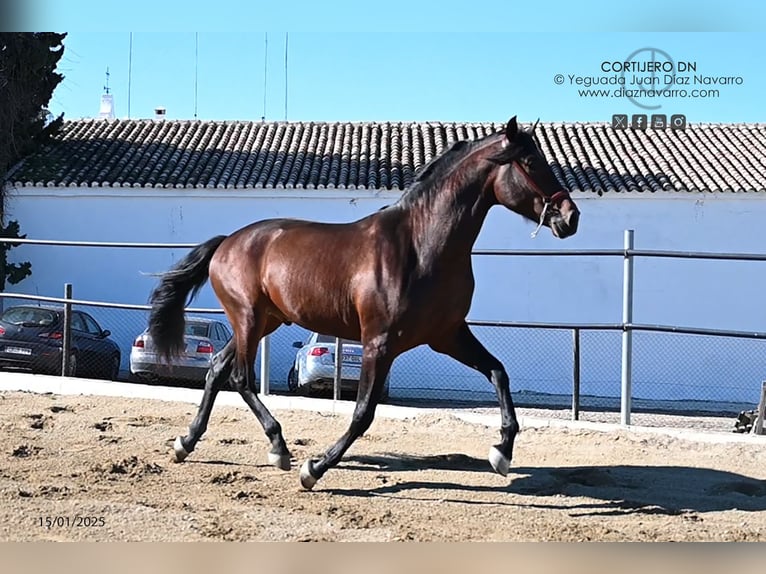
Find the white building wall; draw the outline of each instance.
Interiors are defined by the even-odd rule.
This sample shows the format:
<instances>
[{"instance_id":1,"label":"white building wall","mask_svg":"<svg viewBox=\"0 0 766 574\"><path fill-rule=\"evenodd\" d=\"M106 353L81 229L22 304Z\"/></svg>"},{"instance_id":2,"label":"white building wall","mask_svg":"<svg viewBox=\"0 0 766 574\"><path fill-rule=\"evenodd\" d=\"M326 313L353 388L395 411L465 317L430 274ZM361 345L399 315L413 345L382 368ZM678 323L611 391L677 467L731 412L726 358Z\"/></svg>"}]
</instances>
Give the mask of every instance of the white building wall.
<instances>
[{"instance_id":1,"label":"white building wall","mask_svg":"<svg viewBox=\"0 0 766 574\"><path fill-rule=\"evenodd\" d=\"M285 190L23 188L10 191L9 214L30 238L97 241L200 242L218 234L227 234L253 221L273 217L292 217L337 222L358 219L397 199L400 194L362 190ZM577 200L583 214L578 235L560 242L544 229L534 241L529 235L534 226L500 207L493 208L477 243L476 248L567 249L622 248L623 229L634 229L636 248L700 251L762 252L766 241L766 201L755 195L704 196L675 194L587 197ZM619 322L621 318L622 260L618 258L483 257L474 258L477 286L469 319L563 322ZM641 259L635 261L635 322L766 331L766 308L761 295L766 284L766 263ZM766 377L766 343L637 333L634 364L635 396L756 401L760 380ZM145 304L156 279L144 274L166 270L187 251L22 246L11 251L11 260L31 260L33 275L12 289L17 292L59 296L65 282L73 283L76 298ZM507 364L515 390L569 393L571 388L571 335L566 332L542 332L477 329L477 336ZM406 387L490 390L483 378L426 350L412 352L395 363L393 393ZM619 395L619 333L583 333L583 394ZM102 309L91 309L121 345L125 367L131 340L144 326L145 316ZM294 352L289 343L304 336L299 328L283 328L272 339L272 379L283 381ZM199 307L219 307L208 285L193 304Z\"/></svg>"}]
</instances>

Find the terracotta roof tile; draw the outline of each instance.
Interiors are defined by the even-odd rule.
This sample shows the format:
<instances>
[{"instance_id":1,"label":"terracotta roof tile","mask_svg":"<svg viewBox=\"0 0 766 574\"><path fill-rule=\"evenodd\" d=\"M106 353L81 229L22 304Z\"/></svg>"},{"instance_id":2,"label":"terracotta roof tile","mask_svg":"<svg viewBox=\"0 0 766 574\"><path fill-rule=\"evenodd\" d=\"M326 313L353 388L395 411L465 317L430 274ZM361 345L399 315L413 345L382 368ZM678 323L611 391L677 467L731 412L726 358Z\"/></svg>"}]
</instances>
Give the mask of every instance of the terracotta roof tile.
<instances>
[{"instance_id":1,"label":"terracotta roof tile","mask_svg":"<svg viewBox=\"0 0 766 574\"><path fill-rule=\"evenodd\" d=\"M460 139L476 139L502 129L503 123L390 122L338 123L304 122L237 122L150 120L67 120L59 137L44 149L20 162L12 171L8 181L15 186L82 187L127 187L237 189L280 188L403 189L412 182L418 169ZM732 192L766 192L766 124L692 124L684 130L616 130L603 123L541 123L536 132L542 150L559 180L572 192L597 193L679 191Z\"/></svg>"}]
</instances>

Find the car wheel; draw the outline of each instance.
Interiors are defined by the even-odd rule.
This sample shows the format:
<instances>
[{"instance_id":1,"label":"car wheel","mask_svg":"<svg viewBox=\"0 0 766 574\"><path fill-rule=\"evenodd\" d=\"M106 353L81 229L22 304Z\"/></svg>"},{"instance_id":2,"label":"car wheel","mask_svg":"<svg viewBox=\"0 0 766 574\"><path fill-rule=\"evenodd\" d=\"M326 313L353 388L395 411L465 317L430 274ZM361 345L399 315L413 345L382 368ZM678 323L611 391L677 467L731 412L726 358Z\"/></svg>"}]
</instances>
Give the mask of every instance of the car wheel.
<instances>
[{"instance_id":1,"label":"car wheel","mask_svg":"<svg viewBox=\"0 0 766 574\"><path fill-rule=\"evenodd\" d=\"M77 375L77 356L75 353L71 353L69 357L69 367L68 371L67 376L74 377Z\"/></svg>"},{"instance_id":2,"label":"car wheel","mask_svg":"<svg viewBox=\"0 0 766 574\"><path fill-rule=\"evenodd\" d=\"M293 378L294 393L301 396L308 396L311 391L311 386L308 384L301 386L300 383L300 372L299 367L294 369Z\"/></svg>"},{"instance_id":3,"label":"car wheel","mask_svg":"<svg viewBox=\"0 0 766 574\"><path fill-rule=\"evenodd\" d=\"M295 393L298 389L298 379L297 372L294 366L289 369L287 379L287 383L289 392Z\"/></svg>"},{"instance_id":4,"label":"car wheel","mask_svg":"<svg viewBox=\"0 0 766 574\"><path fill-rule=\"evenodd\" d=\"M120 364L120 358L117 354L111 358L109 370L106 376L106 379L112 381L117 381L119 376Z\"/></svg>"}]
</instances>

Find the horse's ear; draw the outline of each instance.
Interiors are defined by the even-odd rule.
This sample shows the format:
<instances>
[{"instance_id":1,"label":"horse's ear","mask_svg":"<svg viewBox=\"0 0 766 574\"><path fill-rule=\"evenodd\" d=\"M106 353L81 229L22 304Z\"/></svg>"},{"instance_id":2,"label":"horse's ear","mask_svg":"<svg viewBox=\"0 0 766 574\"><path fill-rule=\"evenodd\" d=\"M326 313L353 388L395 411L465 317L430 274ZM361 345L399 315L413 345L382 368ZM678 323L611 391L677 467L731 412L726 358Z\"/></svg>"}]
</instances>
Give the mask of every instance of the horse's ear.
<instances>
[{"instance_id":1,"label":"horse's ear","mask_svg":"<svg viewBox=\"0 0 766 574\"><path fill-rule=\"evenodd\" d=\"M518 132L517 118L514 115L509 121L506 126L505 133L506 138L509 142L514 140Z\"/></svg>"}]
</instances>

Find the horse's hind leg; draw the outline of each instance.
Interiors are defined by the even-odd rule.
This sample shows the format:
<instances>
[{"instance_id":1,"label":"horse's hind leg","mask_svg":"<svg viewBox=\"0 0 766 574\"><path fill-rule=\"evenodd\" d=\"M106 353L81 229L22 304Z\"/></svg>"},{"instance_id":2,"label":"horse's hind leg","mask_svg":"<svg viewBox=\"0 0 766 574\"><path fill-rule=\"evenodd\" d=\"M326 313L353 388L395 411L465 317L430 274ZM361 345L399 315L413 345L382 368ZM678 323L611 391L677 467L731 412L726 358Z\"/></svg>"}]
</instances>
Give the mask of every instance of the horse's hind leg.
<instances>
[{"instance_id":1,"label":"horse's hind leg","mask_svg":"<svg viewBox=\"0 0 766 574\"><path fill-rule=\"evenodd\" d=\"M196 416L190 425L187 436L178 436L174 443L174 449L176 461L181 462L193 451L197 443L206 430L215 399L221 387L222 383L230 378L235 352L235 344L232 338L222 350L213 357L211 366L207 373L203 397Z\"/></svg>"},{"instance_id":2,"label":"horse's hind leg","mask_svg":"<svg viewBox=\"0 0 766 574\"><path fill-rule=\"evenodd\" d=\"M485 375L494 386L499 401L501 413L501 443L490 447L489 461L495 471L504 476L508 475L515 438L519 431L519 426L510 392L509 378L502 363L488 351L476 338L470 330L467 324L463 323L451 335L443 337L439 342L431 343L431 347L437 351L450 356L467 366L475 369Z\"/></svg>"},{"instance_id":3,"label":"horse's hind leg","mask_svg":"<svg viewBox=\"0 0 766 574\"><path fill-rule=\"evenodd\" d=\"M253 316L243 320L235 335L242 344L238 349L235 362L231 376L231 382L258 419L271 443L271 448L268 454L269 463L283 470L291 470L291 456L284 439L281 426L263 403L259 399L255 390L255 381L254 364L258 343L262 337L276 329L281 323L275 320L269 321L266 325L264 319Z\"/></svg>"}]
</instances>

